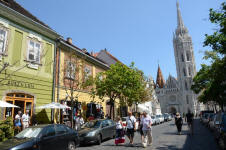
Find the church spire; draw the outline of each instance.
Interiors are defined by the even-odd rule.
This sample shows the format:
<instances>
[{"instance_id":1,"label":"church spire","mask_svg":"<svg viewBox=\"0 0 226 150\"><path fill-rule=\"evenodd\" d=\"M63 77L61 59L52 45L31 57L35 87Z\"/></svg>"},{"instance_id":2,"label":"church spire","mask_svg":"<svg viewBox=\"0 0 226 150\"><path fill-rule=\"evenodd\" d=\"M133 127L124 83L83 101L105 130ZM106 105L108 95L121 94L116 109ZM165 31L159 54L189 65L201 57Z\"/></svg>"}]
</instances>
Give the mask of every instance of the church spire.
<instances>
[{"instance_id":1,"label":"church spire","mask_svg":"<svg viewBox=\"0 0 226 150\"><path fill-rule=\"evenodd\" d=\"M159 64L158 67L157 76L156 83L157 87L162 88L163 88L165 83L161 70Z\"/></svg>"},{"instance_id":2,"label":"church spire","mask_svg":"<svg viewBox=\"0 0 226 150\"><path fill-rule=\"evenodd\" d=\"M184 28L184 24L182 19L180 10L179 6L179 2L177 0L176 6L177 4L177 26L182 28L183 26Z\"/></svg>"},{"instance_id":3,"label":"church spire","mask_svg":"<svg viewBox=\"0 0 226 150\"><path fill-rule=\"evenodd\" d=\"M176 36L182 36L188 33L188 31L186 27L185 27L182 19L181 12L179 7L179 3L178 0L176 4L177 8L177 23Z\"/></svg>"}]
</instances>

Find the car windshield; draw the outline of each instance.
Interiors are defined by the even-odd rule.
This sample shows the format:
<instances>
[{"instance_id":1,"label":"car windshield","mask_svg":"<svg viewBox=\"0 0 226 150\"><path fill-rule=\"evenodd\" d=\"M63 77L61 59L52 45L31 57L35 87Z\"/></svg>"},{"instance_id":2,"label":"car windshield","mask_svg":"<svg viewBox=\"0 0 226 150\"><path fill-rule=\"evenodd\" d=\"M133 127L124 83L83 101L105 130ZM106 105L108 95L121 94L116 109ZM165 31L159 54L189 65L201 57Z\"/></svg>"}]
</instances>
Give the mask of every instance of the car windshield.
<instances>
[{"instance_id":1,"label":"car windshield","mask_svg":"<svg viewBox=\"0 0 226 150\"><path fill-rule=\"evenodd\" d=\"M15 136L17 138L34 138L38 136L42 129L43 128L28 128L24 130Z\"/></svg>"},{"instance_id":2,"label":"car windshield","mask_svg":"<svg viewBox=\"0 0 226 150\"><path fill-rule=\"evenodd\" d=\"M122 121L126 121L126 117L124 117L123 116Z\"/></svg>"},{"instance_id":3,"label":"car windshield","mask_svg":"<svg viewBox=\"0 0 226 150\"><path fill-rule=\"evenodd\" d=\"M101 123L101 121L92 121L85 123L82 128L99 128Z\"/></svg>"},{"instance_id":4,"label":"car windshield","mask_svg":"<svg viewBox=\"0 0 226 150\"><path fill-rule=\"evenodd\" d=\"M155 119L155 117L153 116L150 117L153 119Z\"/></svg>"}]
</instances>

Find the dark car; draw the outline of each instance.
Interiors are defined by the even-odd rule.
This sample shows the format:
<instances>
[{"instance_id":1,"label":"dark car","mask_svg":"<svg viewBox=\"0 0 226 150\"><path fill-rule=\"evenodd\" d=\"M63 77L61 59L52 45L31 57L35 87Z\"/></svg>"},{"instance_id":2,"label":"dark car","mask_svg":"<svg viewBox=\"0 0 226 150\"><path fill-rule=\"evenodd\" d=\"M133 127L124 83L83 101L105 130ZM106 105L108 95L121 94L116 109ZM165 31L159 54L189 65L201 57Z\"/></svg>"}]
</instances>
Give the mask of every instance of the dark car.
<instances>
[{"instance_id":1,"label":"dark car","mask_svg":"<svg viewBox=\"0 0 226 150\"><path fill-rule=\"evenodd\" d=\"M63 150L61 149L68 150L74 150L79 143L78 136L77 132L67 126L59 124L53 124L51 125L41 125L29 127L18 134L13 138L1 143L0 144L0 149L3 150L53 150Z\"/></svg>"},{"instance_id":2,"label":"dark car","mask_svg":"<svg viewBox=\"0 0 226 150\"><path fill-rule=\"evenodd\" d=\"M80 143L82 144L96 142L97 144L101 144L102 140L109 138L114 138L116 133L116 126L114 122L112 120L108 119L101 119L99 120L95 120L88 122L82 126L82 128L79 132Z\"/></svg>"}]
</instances>

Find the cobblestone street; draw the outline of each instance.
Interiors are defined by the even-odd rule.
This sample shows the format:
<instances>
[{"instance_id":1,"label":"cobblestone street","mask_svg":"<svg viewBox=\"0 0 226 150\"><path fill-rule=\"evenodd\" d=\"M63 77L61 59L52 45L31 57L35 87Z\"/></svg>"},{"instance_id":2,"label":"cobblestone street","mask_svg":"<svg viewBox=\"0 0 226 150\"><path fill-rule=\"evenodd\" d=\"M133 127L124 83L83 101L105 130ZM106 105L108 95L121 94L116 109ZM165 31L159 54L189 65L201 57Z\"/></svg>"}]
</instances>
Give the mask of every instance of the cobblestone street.
<instances>
[{"instance_id":1,"label":"cobblestone street","mask_svg":"<svg viewBox=\"0 0 226 150\"><path fill-rule=\"evenodd\" d=\"M208 129L203 126L199 123L199 120L195 120L195 126L194 135L189 137L188 132L187 126L186 122L183 126L183 130L182 135L177 135L176 132L176 128L173 121L159 125L153 127L153 144L151 147L147 147L146 149L157 150L182 150L180 149L187 150L219 150L213 137L211 133ZM130 147L125 144L125 146L115 146L114 144L114 140L111 140L105 141L100 145L91 144L89 145L83 146L78 148L78 150L117 150L121 149L126 150L139 149L143 149L141 142L140 135L136 132L134 143L134 147ZM127 144L128 143L128 139L126 139Z\"/></svg>"}]
</instances>

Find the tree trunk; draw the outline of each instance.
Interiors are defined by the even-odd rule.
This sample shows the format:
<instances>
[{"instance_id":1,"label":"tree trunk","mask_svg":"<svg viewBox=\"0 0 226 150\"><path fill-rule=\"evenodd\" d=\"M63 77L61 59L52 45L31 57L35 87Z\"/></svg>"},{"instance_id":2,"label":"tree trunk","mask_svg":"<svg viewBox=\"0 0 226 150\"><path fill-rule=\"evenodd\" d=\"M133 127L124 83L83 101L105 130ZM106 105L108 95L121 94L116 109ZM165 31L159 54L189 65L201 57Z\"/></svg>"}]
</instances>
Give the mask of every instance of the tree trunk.
<instances>
[{"instance_id":1,"label":"tree trunk","mask_svg":"<svg viewBox=\"0 0 226 150\"><path fill-rule=\"evenodd\" d=\"M74 128L74 120L73 116L74 114L73 113L74 103L72 98L71 101L71 127Z\"/></svg>"}]
</instances>

